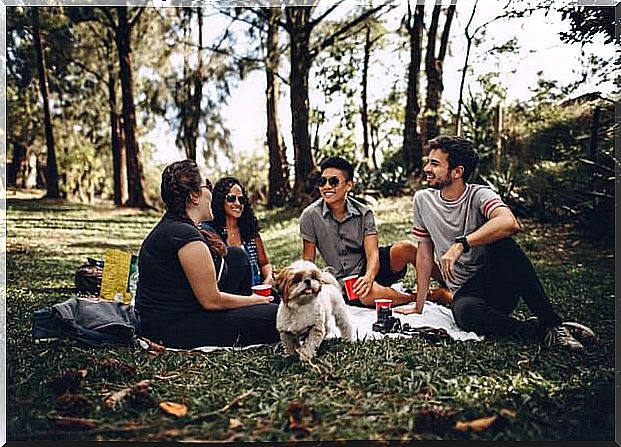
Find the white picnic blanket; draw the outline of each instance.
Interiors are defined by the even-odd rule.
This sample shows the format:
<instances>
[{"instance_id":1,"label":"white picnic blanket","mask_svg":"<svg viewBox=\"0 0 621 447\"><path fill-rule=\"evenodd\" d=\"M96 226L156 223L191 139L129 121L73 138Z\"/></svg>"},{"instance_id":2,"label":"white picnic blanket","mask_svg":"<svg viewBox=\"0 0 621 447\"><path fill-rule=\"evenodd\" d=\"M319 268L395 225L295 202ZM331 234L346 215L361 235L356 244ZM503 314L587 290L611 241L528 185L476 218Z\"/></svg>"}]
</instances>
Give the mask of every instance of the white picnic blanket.
<instances>
[{"instance_id":1,"label":"white picnic blanket","mask_svg":"<svg viewBox=\"0 0 621 447\"><path fill-rule=\"evenodd\" d=\"M407 323L414 328L429 327L439 329L444 329L454 340L463 341L471 340L474 341L481 341L484 337L472 332L465 331L458 327L449 308L428 301L425 304L422 314L416 314L404 315L393 312L393 316L399 319L402 324ZM380 339L386 337L410 337L409 335L397 333L383 334L372 331L372 325L377 320L377 315L374 308L367 308L348 306L350 320L354 328L354 332L356 340L364 341ZM261 345L252 345L241 348L239 347L234 348L228 347L206 346L198 347L191 350L193 351L209 352L223 349L232 350L247 349L256 347ZM327 337L331 338L339 336L339 333L333 322L331 330ZM180 351L180 349L168 348L173 351Z\"/></svg>"}]
</instances>

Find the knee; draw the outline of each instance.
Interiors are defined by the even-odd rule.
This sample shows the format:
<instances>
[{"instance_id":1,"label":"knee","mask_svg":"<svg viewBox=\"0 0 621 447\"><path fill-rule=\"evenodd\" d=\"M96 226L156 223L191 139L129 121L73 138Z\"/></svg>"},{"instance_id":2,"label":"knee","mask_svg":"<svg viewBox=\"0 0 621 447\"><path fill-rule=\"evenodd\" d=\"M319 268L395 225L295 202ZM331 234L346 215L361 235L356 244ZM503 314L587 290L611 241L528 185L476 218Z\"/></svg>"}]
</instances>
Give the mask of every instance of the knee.
<instances>
[{"instance_id":1,"label":"knee","mask_svg":"<svg viewBox=\"0 0 621 447\"><path fill-rule=\"evenodd\" d=\"M401 240L393 244L391 248L391 258L393 257L401 259L405 259L409 261L414 262L416 258L417 249L417 245L410 241L405 240Z\"/></svg>"},{"instance_id":2,"label":"knee","mask_svg":"<svg viewBox=\"0 0 621 447\"><path fill-rule=\"evenodd\" d=\"M477 332L481 326L481 316L480 307L478 304L462 299L454 301L452 311L457 325L466 330Z\"/></svg>"}]
</instances>

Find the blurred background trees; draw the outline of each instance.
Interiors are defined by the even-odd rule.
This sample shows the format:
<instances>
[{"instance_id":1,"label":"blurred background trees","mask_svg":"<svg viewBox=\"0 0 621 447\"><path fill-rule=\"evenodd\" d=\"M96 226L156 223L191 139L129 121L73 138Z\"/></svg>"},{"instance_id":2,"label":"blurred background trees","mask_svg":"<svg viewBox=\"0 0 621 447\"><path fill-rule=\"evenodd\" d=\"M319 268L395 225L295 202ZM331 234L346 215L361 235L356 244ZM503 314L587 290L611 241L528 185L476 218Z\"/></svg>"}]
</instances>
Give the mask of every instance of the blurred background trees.
<instances>
[{"instance_id":1,"label":"blurred background trees","mask_svg":"<svg viewBox=\"0 0 621 447\"><path fill-rule=\"evenodd\" d=\"M112 200L119 206L161 208L158 197L163 150L197 160L209 176L236 174L247 186L253 201L269 207L301 206L316 197L317 165L324 156L338 154L349 158L357 167L357 195L384 196L409 194L425 184L421 177L426 141L441 133L457 133L474 140L482 155L475 181L490 184L522 216L579 223L586 233L607 243L612 241L616 159L612 143L619 130L613 116L620 83L615 71L621 62L584 50L592 41L615 46L615 12L613 7L581 7L515 0L499 13L474 23L483 5L419 5L414 2L352 8L341 1L327 6L253 8L201 7L171 8L109 7L7 7L7 187L44 189L48 198L83 201ZM562 82L541 72L528 97L508 98L504 72L507 59L519 55L523 29L536 13L555 14L567 25L559 32L563 43L582 47L581 63L571 68L579 75L573 82ZM265 134L253 147L239 147L232 131L249 127L248 117L225 117L226 108L248 77L260 75L264 82L248 101L261 102ZM515 34L501 41L490 32L494 24L515 28ZM459 97L445 97L446 80L460 80ZM614 81L618 89L603 88ZM174 136L164 143L166 131ZM447 66L447 57L458 62Z\"/></svg>"}]
</instances>

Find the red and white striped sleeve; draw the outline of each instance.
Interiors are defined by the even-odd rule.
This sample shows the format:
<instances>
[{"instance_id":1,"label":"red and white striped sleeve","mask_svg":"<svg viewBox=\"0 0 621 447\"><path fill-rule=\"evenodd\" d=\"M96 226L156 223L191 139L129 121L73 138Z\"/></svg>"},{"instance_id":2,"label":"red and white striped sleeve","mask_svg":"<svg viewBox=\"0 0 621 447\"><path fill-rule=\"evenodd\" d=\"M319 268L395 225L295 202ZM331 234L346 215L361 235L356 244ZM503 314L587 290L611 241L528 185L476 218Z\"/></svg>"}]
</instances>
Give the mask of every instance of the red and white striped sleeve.
<instances>
[{"instance_id":1,"label":"red and white striped sleeve","mask_svg":"<svg viewBox=\"0 0 621 447\"><path fill-rule=\"evenodd\" d=\"M487 190L483 196L481 202L480 209L485 218L489 219L492 212L496 209L500 207L508 207L497 194L490 190Z\"/></svg>"},{"instance_id":2,"label":"red and white striped sleeve","mask_svg":"<svg viewBox=\"0 0 621 447\"><path fill-rule=\"evenodd\" d=\"M415 238L418 242L431 241L431 237L425 225L420 208L422 197L418 193L418 199L415 193L413 201L413 234Z\"/></svg>"}]
</instances>

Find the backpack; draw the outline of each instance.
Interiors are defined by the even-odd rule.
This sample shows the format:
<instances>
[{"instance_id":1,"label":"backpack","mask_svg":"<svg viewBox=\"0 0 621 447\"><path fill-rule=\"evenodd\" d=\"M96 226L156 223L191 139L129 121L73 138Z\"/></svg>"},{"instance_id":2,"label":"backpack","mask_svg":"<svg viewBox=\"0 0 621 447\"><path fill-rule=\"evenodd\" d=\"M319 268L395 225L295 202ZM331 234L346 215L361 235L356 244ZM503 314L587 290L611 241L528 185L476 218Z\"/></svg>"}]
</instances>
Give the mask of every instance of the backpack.
<instances>
[{"instance_id":1,"label":"backpack","mask_svg":"<svg viewBox=\"0 0 621 447\"><path fill-rule=\"evenodd\" d=\"M87 258L87 263L80 266L75 273L75 284L78 290L85 293L93 295L99 295L103 276L103 272L104 262L90 258Z\"/></svg>"},{"instance_id":2,"label":"backpack","mask_svg":"<svg viewBox=\"0 0 621 447\"><path fill-rule=\"evenodd\" d=\"M95 347L110 345L130 345L137 339L138 325L133 306L119 302L105 300L85 298L70 298L63 302L35 311L32 318L33 322L32 335L35 340L65 337Z\"/></svg>"}]
</instances>

